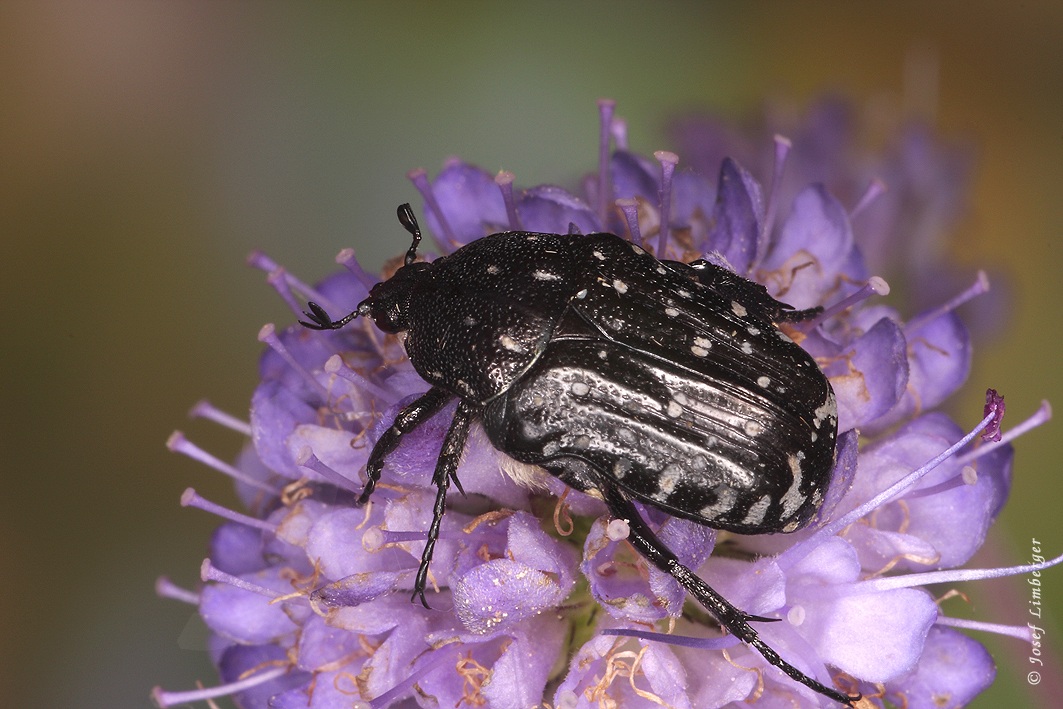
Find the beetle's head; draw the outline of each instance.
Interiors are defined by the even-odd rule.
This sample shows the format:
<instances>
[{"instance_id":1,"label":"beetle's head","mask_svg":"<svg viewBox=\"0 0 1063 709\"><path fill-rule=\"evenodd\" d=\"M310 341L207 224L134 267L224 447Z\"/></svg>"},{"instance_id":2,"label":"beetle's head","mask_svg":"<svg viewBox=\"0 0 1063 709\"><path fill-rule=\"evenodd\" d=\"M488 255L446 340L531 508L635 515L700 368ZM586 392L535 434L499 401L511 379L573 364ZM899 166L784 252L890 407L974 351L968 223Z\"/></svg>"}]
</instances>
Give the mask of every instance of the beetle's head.
<instances>
[{"instance_id":1,"label":"beetle's head","mask_svg":"<svg viewBox=\"0 0 1063 709\"><path fill-rule=\"evenodd\" d=\"M371 289L369 297L358 305L358 314L362 317L371 317L382 331L394 333L407 330L407 320L408 306L413 288L423 278L423 273L431 264L423 262L416 262L403 266L388 280L378 283Z\"/></svg>"},{"instance_id":2,"label":"beetle's head","mask_svg":"<svg viewBox=\"0 0 1063 709\"><path fill-rule=\"evenodd\" d=\"M407 317L408 305L413 288L421 280L423 272L430 265L423 262L415 262L417 248L422 237L416 218L409 204L405 203L398 207L397 214L399 221L412 237L412 242L404 258L404 264L391 278L376 285L371 289L369 298L358 305L358 314L363 317L370 316L381 330L388 332L399 332L407 329Z\"/></svg>"},{"instance_id":3,"label":"beetle's head","mask_svg":"<svg viewBox=\"0 0 1063 709\"><path fill-rule=\"evenodd\" d=\"M397 211L399 220L414 239L404 258L404 265L388 280L378 283L371 289L369 297L360 303L355 311L335 322L321 306L313 302L308 302L309 312L304 311L311 322L299 321L305 327L316 330L335 330L344 326L357 317L371 317L382 331L394 333L408 330L408 306L413 289L424 277L424 272L431 264L414 261L417 257L416 250L422 237L418 224L409 204L400 205Z\"/></svg>"}]
</instances>

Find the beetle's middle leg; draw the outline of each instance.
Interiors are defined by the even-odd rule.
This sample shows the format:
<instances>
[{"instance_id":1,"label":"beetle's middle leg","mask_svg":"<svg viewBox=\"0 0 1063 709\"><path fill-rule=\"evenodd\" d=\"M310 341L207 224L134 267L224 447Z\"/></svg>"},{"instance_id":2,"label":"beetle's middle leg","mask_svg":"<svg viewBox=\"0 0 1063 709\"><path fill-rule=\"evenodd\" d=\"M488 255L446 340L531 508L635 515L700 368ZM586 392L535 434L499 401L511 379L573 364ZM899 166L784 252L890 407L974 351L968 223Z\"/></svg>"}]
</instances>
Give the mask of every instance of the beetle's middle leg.
<instances>
[{"instance_id":1,"label":"beetle's middle leg","mask_svg":"<svg viewBox=\"0 0 1063 709\"><path fill-rule=\"evenodd\" d=\"M397 448L403 436L419 426L441 410L454 395L438 387L434 387L400 411L391 427L387 429L374 446L366 464L367 482L356 504L364 505L369 499L381 474L386 456Z\"/></svg>"},{"instance_id":2,"label":"beetle's middle leg","mask_svg":"<svg viewBox=\"0 0 1063 709\"><path fill-rule=\"evenodd\" d=\"M445 510L446 493L452 479L458 487L456 473L467 438L471 421L477 411L473 406L462 400L459 404L443 443L432 481L437 487L437 494L433 510L433 517L417 574L413 592L413 598L419 597L425 608L429 608L425 595L429 567L440 532L441 525Z\"/></svg>"}]
</instances>

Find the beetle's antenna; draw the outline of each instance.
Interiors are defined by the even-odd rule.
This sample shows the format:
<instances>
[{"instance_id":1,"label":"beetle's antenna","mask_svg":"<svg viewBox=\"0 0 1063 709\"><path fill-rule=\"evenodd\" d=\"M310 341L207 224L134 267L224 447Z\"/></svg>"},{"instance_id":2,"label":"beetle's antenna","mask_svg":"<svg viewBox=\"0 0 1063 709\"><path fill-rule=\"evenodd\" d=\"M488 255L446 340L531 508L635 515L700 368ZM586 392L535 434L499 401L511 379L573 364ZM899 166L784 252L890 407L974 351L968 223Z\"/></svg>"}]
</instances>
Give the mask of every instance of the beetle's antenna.
<instances>
[{"instance_id":1,"label":"beetle's antenna","mask_svg":"<svg viewBox=\"0 0 1063 709\"><path fill-rule=\"evenodd\" d=\"M397 212L398 219L403 226L413 237L413 241L404 259L404 265L407 266L414 262L417 256L416 250L422 238L421 232L418 223L409 203L404 203L398 207Z\"/></svg>"}]
</instances>

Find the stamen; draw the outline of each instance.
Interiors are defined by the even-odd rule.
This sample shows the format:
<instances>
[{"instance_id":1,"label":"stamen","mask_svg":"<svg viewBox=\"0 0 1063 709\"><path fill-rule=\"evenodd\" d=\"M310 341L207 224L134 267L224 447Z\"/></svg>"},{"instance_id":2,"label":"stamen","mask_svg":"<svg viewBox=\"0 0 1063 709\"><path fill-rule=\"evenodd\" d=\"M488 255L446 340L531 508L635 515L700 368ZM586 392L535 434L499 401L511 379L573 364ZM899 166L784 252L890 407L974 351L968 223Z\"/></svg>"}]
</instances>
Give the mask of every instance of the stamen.
<instances>
[{"instance_id":1,"label":"stamen","mask_svg":"<svg viewBox=\"0 0 1063 709\"><path fill-rule=\"evenodd\" d=\"M358 279L358 281L366 288L366 297L372 288L378 281L378 279L365 272L358 261L353 248L345 248L338 253L335 259L337 263L343 266ZM357 299L360 300L364 299L364 297Z\"/></svg>"},{"instance_id":2,"label":"stamen","mask_svg":"<svg viewBox=\"0 0 1063 709\"><path fill-rule=\"evenodd\" d=\"M231 465L224 462L187 440L181 431L175 431L167 441L166 445L169 450L183 454L197 461L207 465L240 482L264 491L275 497L280 496L280 490L250 476Z\"/></svg>"},{"instance_id":3,"label":"stamen","mask_svg":"<svg viewBox=\"0 0 1063 709\"><path fill-rule=\"evenodd\" d=\"M369 393L376 399L390 405L396 402L396 397L391 393L367 379L346 365L341 356L337 354L329 358L323 368L326 373L338 376L352 383Z\"/></svg>"},{"instance_id":4,"label":"stamen","mask_svg":"<svg viewBox=\"0 0 1063 709\"><path fill-rule=\"evenodd\" d=\"M738 636L728 635L716 638L701 638L622 628L612 628L599 630L601 635L631 637L640 639L660 642L672 645L704 649L725 649L742 643Z\"/></svg>"},{"instance_id":5,"label":"stamen","mask_svg":"<svg viewBox=\"0 0 1063 709\"><path fill-rule=\"evenodd\" d=\"M610 164L610 139L612 127L612 120L616 102L611 99L600 99L596 102L599 108L600 124L598 192L598 217L604 228L606 221L608 206L613 203Z\"/></svg>"},{"instance_id":6,"label":"stamen","mask_svg":"<svg viewBox=\"0 0 1063 709\"><path fill-rule=\"evenodd\" d=\"M1019 566L982 569L953 569L909 574L900 576L881 577L853 583L847 591L844 586L838 587L842 595L851 595L867 593L877 593L889 590L942 583L951 583L980 580L1025 574L1046 569L1063 562L1063 555L1039 563Z\"/></svg>"},{"instance_id":7,"label":"stamen","mask_svg":"<svg viewBox=\"0 0 1063 709\"><path fill-rule=\"evenodd\" d=\"M988 291L990 284L985 271L979 270L974 283L968 288L945 303L908 322L903 328L904 334L909 337L930 322L944 314L953 310L971 299Z\"/></svg>"},{"instance_id":8,"label":"stamen","mask_svg":"<svg viewBox=\"0 0 1063 709\"><path fill-rule=\"evenodd\" d=\"M286 278L286 270L281 267L267 275L267 284L274 288L281 298L297 316L302 316L302 307L294 296Z\"/></svg>"},{"instance_id":9,"label":"stamen","mask_svg":"<svg viewBox=\"0 0 1063 709\"><path fill-rule=\"evenodd\" d=\"M200 574L202 582L218 582L272 599L279 598L282 594L260 585L245 580L214 567L210 559L206 557L201 564Z\"/></svg>"},{"instance_id":10,"label":"stamen","mask_svg":"<svg viewBox=\"0 0 1063 709\"><path fill-rule=\"evenodd\" d=\"M200 594L187 590L176 585L165 576L160 576L157 580L155 586L155 590L158 596L162 598L168 598L185 602L189 604L198 606L200 599Z\"/></svg>"},{"instance_id":11,"label":"stamen","mask_svg":"<svg viewBox=\"0 0 1063 709\"><path fill-rule=\"evenodd\" d=\"M338 487L354 492L360 492L362 485L351 480L327 465L315 456L310 446L303 446L294 462L299 466L307 468L317 473Z\"/></svg>"},{"instance_id":12,"label":"stamen","mask_svg":"<svg viewBox=\"0 0 1063 709\"><path fill-rule=\"evenodd\" d=\"M824 312L808 322L799 324L796 329L805 333L809 333L829 318L874 295L885 296L890 293L890 286L885 280L877 276L872 276L865 285L856 292L824 310Z\"/></svg>"},{"instance_id":13,"label":"stamen","mask_svg":"<svg viewBox=\"0 0 1063 709\"><path fill-rule=\"evenodd\" d=\"M188 487L181 496L181 506L185 507L190 506L204 510L231 521L267 531L276 534L278 526L250 516L239 513L212 502L198 495L194 488Z\"/></svg>"},{"instance_id":14,"label":"stamen","mask_svg":"<svg viewBox=\"0 0 1063 709\"><path fill-rule=\"evenodd\" d=\"M428 181L426 171L422 168L417 168L408 172L407 176L422 195L429 209L433 212L443 233L443 239L435 239L445 252L453 251L458 244L453 232L436 199L431 186Z\"/></svg>"},{"instance_id":15,"label":"stamen","mask_svg":"<svg viewBox=\"0 0 1063 709\"><path fill-rule=\"evenodd\" d=\"M251 436L252 431L250 424L216 408L208 400L204 399L196 404L189 412L189 418L205 418L233 430L246 436Z\"/></svg>"},{"instance_id":16,"label":"stamen","mask_svg":"<svg viewBox=\"0 0 1063 709\"><path fill-rule=\"evenodd\" d=\"M971 451L957 457L957 463L966 464L984 455L989 452L1007 444L1011 441L1031 430L1048 422L1052 417L1051 405L1047 400L1043 400L1038 410L1026 420L1015 426L1001 436L999 440L979 446Z\"/></svg>"},{"instance_id":17,"label":"stamen","mask_svg":"<svg viewBox=\"0 0 1063 709\"><path fill-rule=\"evenodd\" d=\"M284 279L290 288L298 293L307 300L311 300L320 304L328 310L338 311L342 309L338 305L322 294L316 289L289 273L278 264L262 252L255 250L250 253L246 260L247 264L271 274L281 270L284 274Z\"/></svg>"},{"instance_id":18,"label":"stamen","mask_svg":"<svg viewBox=\"0 0 1063 709\"><path fill-rule=\"evenodd\" d=\"M667 151L656 151L654 155L661 165L662 174L661 189L659 193L660 219L659 233L657 247L657 259L663 259L665 255L669 233L670 207L672 187L672 180L679 156Z\"/></svg>"},{"instance_id":19,"label":"stamen","mask_svg":"<svg viewBox=\"0 0 1063 709\"><path fill-rule=\"evenodd\" d=\"M226 696L247 690L275 679L282 676L288 672L289 667L276 667L235 682L210 688L180 692L167 692L156 686L152 691L152 696L157 706L162 709L188 703L199 701L204 701L219 697Z\"/></svg>"},{"instance_id":20,"label":"stamen","mask_svg":"<svg viewBox=\"0 0 1063 709\"><path fill-rule=\"evenodd\" d=\"M638 204L637 200L630 198L622 198L615 201L616 206L621 209L625 217L629 230L631 242L641 247L643 244L638 219Z\"/></svg>"},{"instance_id":21,"label":"stamen","mask_svg":"<svg viewBox=\"0 0 1063 709\"><path fill-rule=\"evenodd\" d=\"M935 623L940 625L970 630L976 630L995 633L1009 636L1032 643L1033 638L1031 628L1027 626L1017 626L983 622L944 616L939 616Z\"/></svg>"},{"instance_id":22,"label":"stamen","mask_svg":"<svg viewBox=\"0 0 1063 709\"><path fill-rule=\"evenodd\" d=\"M272 323L268 323L259 330L258 340L268 345L276 352L297 372L303 377L326 403L329 399L329 392L302 364L297 361L287 348L275 334L275 327Z\"/></svg>"},{"instance_id":23,"label":"stamen","mask_svg":"<svg viewBox=\"0 0 1063 709\"><path fill-rule=\"evenodd\" d=\"M887 191L887 186L880 179L876 177L871 182L867 190L850 212L849 217L852 220L876 199Z\"/></svg>"},{"instance_id":24,"label":"stamen","mask_svg":"<svg viewBox=\"0 0 1063 709\"><path fill-rule=\"evenodd\" d=\"M773 173L767 203L764 224L758 239L755 257L752 267L756 268L760 260L765 254L777 215L779 199L779 191L788 154L792 146L791 141L786 137L776 134L774 138L775 148Z\"/></svg>"},{"instance_id":25,"label":"stamen","mask_svg":"<svg viewBox=\"0 0 1063 709\"><path fill-rule=\"evenodd\" d=\"M455 663L460 657L460 652L452 646L449 650L441 649L433 651L433 657L419 668L405 678L402 682L370 701L368 705L369 709L381 709L397 699L403 696L422 678L436 669L448 663ZM469 648L467 644L462 647Z\"/></svg>"},{"instance_id":26,"label":"stamen","mask_svg":"<svg viewBox=\"0 0 1063 709\"><path fill-rule=\"evenodd\" d=\"M521 224L516 209L514 200L512 184L515 179L513 173L502 170L495 176L495 183L499 186L505 203L509 225L511 231L522 231Z\"/></svg>"},{"instance_id":27,"label":"stamen","mask_svg":"<svg viewBox=\"0 0 1063 709\"><path fill-rule=\"evenodd\" d=\"M874 497L843 516L834 520L817 530L807 539L784 551L777 558L777 563L785 571L802 559L829 537L894 499L898 495L909 488L972 440L996 419L997 415L995 411L985 417L971 432L924 465Z\"/></svg>"},{"instance_id":28,"label":"stamen","mask_svg":"<svg viewBox=\"0 0 1063 709\"><path fill-rule=\"evenodd\" d=\"M627 130L627 122L622 118L614 116L610 124L612 137L616 144L617 150L628 151Z\"/></svg>"}]
</instances>

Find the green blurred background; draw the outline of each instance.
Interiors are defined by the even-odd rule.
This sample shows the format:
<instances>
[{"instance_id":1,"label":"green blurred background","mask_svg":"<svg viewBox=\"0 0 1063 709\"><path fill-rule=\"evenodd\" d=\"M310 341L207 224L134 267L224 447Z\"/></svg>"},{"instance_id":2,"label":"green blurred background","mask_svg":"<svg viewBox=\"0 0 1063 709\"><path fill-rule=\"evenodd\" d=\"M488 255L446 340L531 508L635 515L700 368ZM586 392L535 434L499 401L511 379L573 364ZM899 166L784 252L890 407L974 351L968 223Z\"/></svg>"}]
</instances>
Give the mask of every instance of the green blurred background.
<instances>
[{"instance_id":1,"label":"green blurred background","mask_svg":"<svg viewBox=\"0 0 1063 709\"><path fill-rule=\"evenodd\" d=\"M979 352L969 384L950 410L965 427L977 421L987 385L1006 393L1011 424L1034 411L1043 397L1063 404L1060 349L1063 285L1063 11L1057 2L823 3L454 3L270 3L101 1L0 4L0 281L6 313L0 441L5 507L0 523L0 705L14 707L146 707L153 684L178 690L216 681L204 652L190 648L190 608L152 594L158 574L194 587L214 518L177 506L180 493L189 484L220 503L234 500L223 477L163 447L175 427L224 459L236 454L239 436L185 415L201 397L243 416L256 381L257 331L264 322L289 323L292 317L243 258L257 247L309 281L331 272L336 251L352 245L373 269L405 247L393 207L417 198L404 173L421 165L434 174L448 154L516 173L518 185L571 180L596 164L596 98L612 96L629 124L632 148L647 154L664 146L663 121L678 108L701 107L739 116L758 111L766 98L781 97L802 106L828 88L846 91L860 105L903 104L905 57L937 56L939 65L936 125L944 137L976 146L977 168L971 211L954 237L958 261L1002 267L1013 276L1014 315L1006 332ZM980 564L1028 560L1032 536L1052 555L1063 551L1059 423L1019 440L1014 493ZM984 636L997 656L1001 679L975 706L1058 706L1063 669L1044 668L1042 685L1031 690L1026 681L1028 646ZM978 586L969 614L993 622L1026 622L1027 582L1018 577ZM1059 639L1063 569L1043 578L1049 637Z\"/></svg>"}]
</instances>

